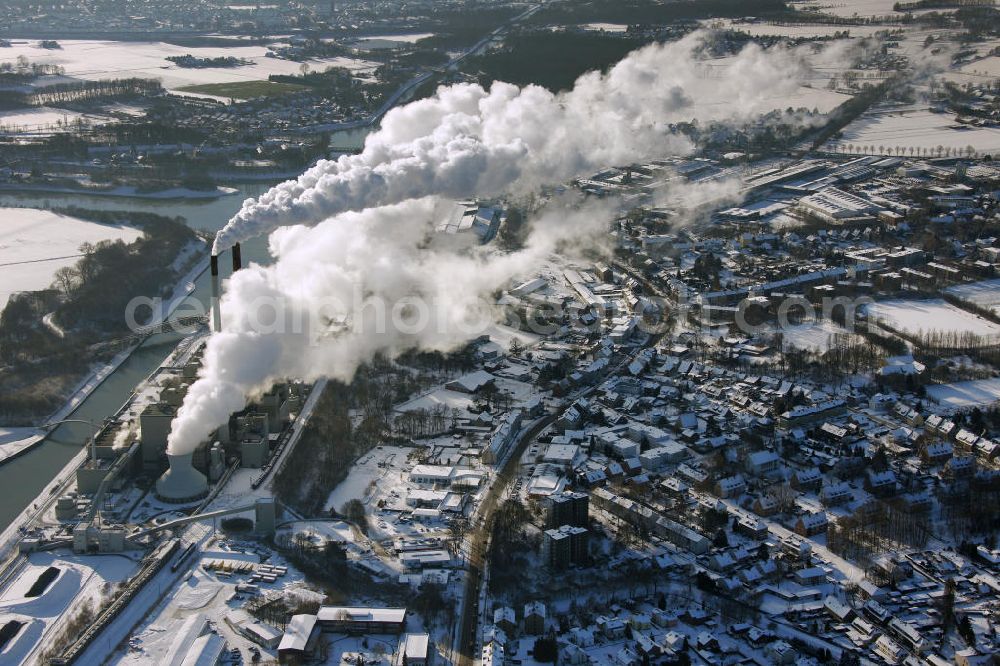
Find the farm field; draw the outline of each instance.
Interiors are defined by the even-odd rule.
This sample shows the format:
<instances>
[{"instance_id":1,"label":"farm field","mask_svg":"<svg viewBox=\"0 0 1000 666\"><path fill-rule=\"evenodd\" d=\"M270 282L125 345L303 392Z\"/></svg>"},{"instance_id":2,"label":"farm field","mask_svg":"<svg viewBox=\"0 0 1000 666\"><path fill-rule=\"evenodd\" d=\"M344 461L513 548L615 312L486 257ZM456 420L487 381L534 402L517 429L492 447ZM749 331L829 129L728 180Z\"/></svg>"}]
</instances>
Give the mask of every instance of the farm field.
<instances>
[{"instance_id":1,"label":"farm field","mask_svg":"<svg viewBox=\"0 0 1000 666\"><path fill-rule=\"evenodd\" d=\"M990 280L955 286L948 288L946 292L980 307L987 308L1000 316L1000 279Z\"/></svg>"},{"instance_id":2,"label":"farm field","mask_svg":"<svg viewBox=\"0 0 1000 666\"><path fill-rule=\"evenodd\" d=\"M831 37L838 33L848 32L851 37L868 37L885 28L881 26L868 26L821 24L787 24L783 25L760 22L748 22L729 20L711 20L704 22L710 27L718 29L728 29L745 33L755 36L783 36L793 38L824 37Z\"/></svg>"},{"instance_id":3,"label":"farm field","mask_svg":"<svg viewBox=\"0 0 1000 666\"><path fill-rule=\"evenodd\" d=\"M814 1L789 3L798 9L804 10L809 9L818 10L831 15L842 17L870 17L897 16L893 9L896 0L818 0Z\"/></svg>"},{"instance_id":4,"label":"farm field","mask_svg":"<svg viewBox=\"0 0 1000 666\"><path fill-rule=\"evenodd\" d=\"M975 85L992 83L995 79L1000 78L1000 56L988 56L982 59L965 64L959 68L948 72L942 75L943 79L963 85L971 83Z\"/></svg>"},{"instance_id":5,"label":"farm field","mask_svg":"<svg viewBox=\"0 0 1000 666\"><path fill-rule=\"evenodd\" d=\"M44 107L35 108L0 111L0 133L36 132L59 129L60 125L65 126L70 126L82 119L90 123L98 123L111 120L111 117L80 113L74 111Z\"/></svg>"},{"instance_id":6,"label":"farm field","mask_svg":"<svg viewBox=\"0 0 1000 666\"><path fill-rule=\"evenodd\" d=\"M179 88L178 91L220 98L249 99L261 97L271 97L308 90L307 86L263 80L261 81L246 81L223 83L200 84Z\"/></svg>"},{"instance_id":7,"label":"farm field","mask_svg":"<svg viewBox=\"0 0 1000 666\"><path fill-rule=\"evenodd\" d=\"M968 381L951 384L931 385L926 387L927 396L940 405L955 409L961 409L979 406L986 406L1000 401L1000 379L992 379Z\"/></svg>"},{"instance_id":8,"label":"farm field","mask_svg":"<svg viewBox=\"0 0 1000 666\"><path fill-rule=\"evenodd\" d=\"M84 40L60 40L60 49L42 49L33 41L16 40L11 47L0 50L0 61L15 61L21 54L34 63L59 65L65 68L65 76L43 77L36 85L64 83L68 80L102 80L136 77L160 80L165 88L172 90L194 85L268 80L270 74L299 75L301 63L266 56L266 46L198 47L179 46L160 42L123 42ZM250 65L234 67L210 68L182 68L165 58L187 54L202 58L231 57L253 61ZM312 70L322 70L332 66L344 67L356 71L372 71L376 65L367 61L347 58L331 58L306 61Z\"/></svg>"},{"instance_id":9,"label":"farm field","mask_svg":"<svg viewBox=\"0 0 1000 666\"><path fill-rule=\"evenodd\" d=\"M897 330L913 335L930 333L957 334L969 333L980 336L1000 336L1000 325L949 304L942 299L930 300L890 300L867 306L866 310L870 318L880 321Z\"/></svg>"},{"instance_id":10,"label":"farm field","mask_svg":"<svg viewBox=\"0 0 1000 666\"><path fill-rule=\"evenodd\" d=\"M0 311L4 307L12 294L22 291L45 289L52 283L56 271L61 267L74 265L80 255L79 246L86 242L95 243L102 240L120 239L126 242L131 242L141 236L141 231L132 227L98 224L44 210L13 208L1 208L0 213Z\"/></svg>"},{"instance_id":11,"label":"farm field","mask_svg":"<svg viewBox=\"0 0 1000 666\"><path fill-rule=\"evenodd\" d=\"M823 149L850 152L848 146L854 146L857 153L860 147L874 147L875 154L894 154L897 147L909 154L910 149L936 151L938 147L964 152L970 145L980 154L1000 151L1000 128L980 127L967 127L958 125L954 115L934 113L925 107L906 107L889 110L880 110L866 114L845 128L841 139L826 145Z\"/></svg>"}]
</instances>

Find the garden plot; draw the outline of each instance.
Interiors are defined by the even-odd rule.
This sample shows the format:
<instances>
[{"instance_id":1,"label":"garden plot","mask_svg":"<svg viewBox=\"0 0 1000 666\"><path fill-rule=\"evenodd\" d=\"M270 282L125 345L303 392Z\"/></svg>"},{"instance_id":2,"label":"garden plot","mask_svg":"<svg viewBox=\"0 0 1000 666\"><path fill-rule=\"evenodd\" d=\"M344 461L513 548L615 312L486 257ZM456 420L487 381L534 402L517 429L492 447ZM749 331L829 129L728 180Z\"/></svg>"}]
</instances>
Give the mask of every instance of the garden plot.
<instances>
[{"instance_id":1,"label":"garden plot","mask_svg":"<svg viewBox=\"0 0 1000 666\"><path fill-rule=\"evenodd\" d=\"M298 75L303 63L266 56L266 46L188 47L156 42L126 42L79 40L59 40L61 49L41 49L35 42L17 41L0 53L0 58L10 62L22 55L34 63L61 65L65 70L65 77L43 78L38 84L66 82L66 78L89 80L104 80L133 77L160 80L169 91L192 85L252 81L266 81L271 74ZM251 61L251 65L219 68L182 68L165 58L186 54L201 58L231 57ZM331 58L306 61L312 70L322 70L332 66L344 67L353 71L371 71L376 67L376 63L350 58Z\"/></svg>"},{"instance_id":2,"label":"garden plot","mask_svg":"<svg viewBox=\"0 0 1000 666\"><path fill-rule=\"evenodd\" d=\"M46 289L52 282L58 268L74 265L81 254L79 248L85 242L95 243L104 240L121 239L128 244L141 236L141 231L131 227L94 223L44 210L13 208L0 209L0 311L5 306L11 295L18 292Z\"/></svg>"},{"instance_id":3,"label":"garden plot","mask_svg":"<svg viewBox=\"0 0 1000 666\"><path fill-rule=\"evenodd\" d=\"M908 107L889 110L880 110L866 114L846 127L841 138L826 145L825 150L857 154L867 149L877 154L895 154L898 147L904 155L913 155L920 151L935 153L939 148L964 153L970 145L979 154L991 153L1000 151L1000 128L981 127L970 127L958 124L954 115L931 112L927 107Z\"/></svg>"}]
</instances>

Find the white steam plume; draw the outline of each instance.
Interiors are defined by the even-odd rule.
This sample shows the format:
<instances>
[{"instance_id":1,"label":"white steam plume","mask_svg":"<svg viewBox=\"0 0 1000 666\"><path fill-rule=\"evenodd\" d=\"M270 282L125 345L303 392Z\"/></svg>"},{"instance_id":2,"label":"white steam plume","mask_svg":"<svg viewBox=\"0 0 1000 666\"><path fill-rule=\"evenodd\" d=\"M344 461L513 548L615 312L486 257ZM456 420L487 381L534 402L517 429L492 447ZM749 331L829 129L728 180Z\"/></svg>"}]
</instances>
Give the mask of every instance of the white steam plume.
<instances>
[{"instance_id":1,"label":"white steam plume","mask_svg":"<svg viewBox=\"0 0 1000 666\"><path fill-rule=\"evenodd\" d=\"M456 248L429 241L442 214L440 197L462 198L529 191L608 165L634 162L691 149L686 140L669 131L669 123L690 119L740 121L781 106L781 95L794 91L807 70L802 52L749 46L719 69L699 62L704 32L669 45L647 47L630 55L604 75L593 73L580 78L571 92L555 95L535 86L520 88L499 82L488 91L472 84L441 88L434 97L393 110L359 155L321 163L296 180L279 185L255 201L249 199L216 239L215 254L240 241L269 231L273 266L253 265L233 275L222 302L222 332L209 339L199 379L190 388L169 436L170 452L187 453L256 394L282 379L328 376L349 380L358 366L381 352L392 354L411 348L450 350L479 332L470 326L497 287L534 270L547 255L569 239L592 244L601 234L612 210L561 210L538 219L526 250L504 255L482 248ZM397 320L400 311L410 315L402 327Z\"/></svg>"},{"instance_id":2,"label":"white steam plume","mask_svg":"<svg viewBox=\"0 0 1000 666\"><path fill-rule=\"evenodd\" d=\"M547 211L535 221L525 249L503 255L489 246L470 247L454 237L435 234L435 227L452 205L431 197L358 212L347 212L312 227L298 225L279 229L270 236L271 266L253 264L234 274L221 301L222 331L209 339L199 377L191 386L169 434L170 452L191 452L214 428L227 422L230 414L245 407L248 397L268 389L274 382L288 378L316 379L325 376L350 381L357 367L378 353L393 355L408 349L449 350L482 333L491 322L495 290L516 277L535 270L555 250L565 251L569 242L589 248L599 246L614 212L612 201Z\"/></svg>"},{"instance_id":3,"label":"white steam plume","mask_svg":"<svg viewBox=\"0 0 1000 666\"><path fill-rule=\"evenodd\" d=\"M385 116L380 130L369 137L361 154L319 163L295 180L283 182L255 200L249 199L217 236L213 252L217 254L246 239L288 224L313 224L336 214L433 195L455 197L491 196L562 182L594 169L687 150L687 142L667 129L669 123L696 118L701 121L746 119L781 105L783 96L796 90L808 73L805 50L764 49L752 43L721 66L709 66L699 57L709 33L699 32L673 43L648 46L629 55L604 75L594 71L581 77L571 91L557 95L535 85L522 88L497 82L488 90L469 83L440 88L433 97L396 108Z\"/></svg>"}]
</instances>

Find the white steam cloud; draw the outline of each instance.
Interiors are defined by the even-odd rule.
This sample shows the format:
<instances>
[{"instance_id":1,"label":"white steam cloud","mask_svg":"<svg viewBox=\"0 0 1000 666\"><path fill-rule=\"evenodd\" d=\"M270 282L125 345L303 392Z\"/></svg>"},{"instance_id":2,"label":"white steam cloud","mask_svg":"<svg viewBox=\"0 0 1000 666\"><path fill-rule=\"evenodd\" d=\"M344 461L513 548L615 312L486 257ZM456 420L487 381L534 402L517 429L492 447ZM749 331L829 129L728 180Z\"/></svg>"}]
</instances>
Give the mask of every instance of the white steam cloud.
<instances>
[{"instance_id":1,"label":"white steam cloud","mask_svg":"<svg viewBox=\"0 0 1000 666\"><path fill-rule=\"evenodd\" d=\"M706 39L704 32L671 44L651 46L633 53L607 73L581 76L572 91L556 95L534 85L523 88L497 82L490 90L467 84L438 89L436 96L392 110L359 155L321 162L296 180L280 184L256 200L248 200L216 238L215 254L244 239L270 232L271 266L252 265L232 276L222 303L222 330L208 341L200 376L190 388L168 439L172 453L189 452L251 397L283 379L329 376L349 381L358 366L379 353L393 354L411 348L448 351L481 331L493 293L510 280L532 272L551 253L571 240L592 245L604 232L613 212L608 203L551 210L535 220L525 251L503 254L487 248L457 247L433 233L446 199L528 192L605 166L688 152L692 146L668 127L679 120L743 121L781 105L781 96L795 91L809 70L801 51L749 46L722 67L708 67L698 58Z\"/></svg>"},{"instance_id":2,"label":"white steam cloud","mask_svg":"<svg viewBox=\"0 0 1000 666\"><path fill-rule=\"evenodd\" d=\"M221 253L236 243L288 224L312 224L338 213L435 195L459 198L496 195L561 182L605 165L631 162L690 148L683 138L669 132L668 124L694 118L703 121L746 119L773 109L783 96L796 90L808 73L805 51L776 48L767 51L752 43L719 66L710 66L699 56L709 35L700 31L674 43L648 46L629 55L605 75L595 72L582 76L571 91L557 95L535 85L522 88L498 82L488 90L469 83L440 88L435 96L394 109L385 116L381 129L369 137L361 154L319 163L295 180L279 184L255 200L249 198L216 238L214 252Z\"/></svg>"},{"instance_id":3,"label":"white steam cloud","mask_svg":"<svg viewBox=\"0 0 1000 666\"><path fill-rule=\"evenodd\" d=\"M358 366L378 353L393 355L412 348L447 351L486 331L493 320L493 293L497 287L535 268L556 250L566 251L570 242L592 248L599 245L613 216L612 202L582 207L559 207L540 216L524 250L503 254L487 246L470 247L454 237L434 238L435 227L451 204L432 197L340 215L312 227L295 226L279 229L270 236L271 266L253 264L232 276L221 304L223 330L208 341L199 378L191 386L170 432L170 452L191 452L212 429L227 422L230 414L245 407L248 398L286 377L310 381L324 376L350 381Z\"/></svg>"}]
</instances>

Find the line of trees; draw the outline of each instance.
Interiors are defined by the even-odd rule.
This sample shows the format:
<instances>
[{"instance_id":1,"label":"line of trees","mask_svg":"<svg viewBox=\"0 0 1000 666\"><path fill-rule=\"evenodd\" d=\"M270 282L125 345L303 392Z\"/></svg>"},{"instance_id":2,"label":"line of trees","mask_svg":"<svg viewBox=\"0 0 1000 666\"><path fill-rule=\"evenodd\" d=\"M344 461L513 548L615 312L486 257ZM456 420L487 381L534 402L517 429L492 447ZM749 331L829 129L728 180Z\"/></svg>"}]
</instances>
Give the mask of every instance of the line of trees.
<instances>
[{"instance_id":1,"label":"line of trees","mask_svg":"<svg viewBox=\"0 0 1000 666\"><path fill-rule=\"evenodd\" d=\"M847 559L867 565L882 554L904 547L923 548L928 542L930 535L927 529L927 521L924 515L898 509L885 502L875 502L859 509L854 515L840 518L829 527L827 534L827 546L834 552Z\"/></svg>"},{"instance_id":2,"label":"line of trees","mask_svg":"<svg viewBox=\"0 0 1000 666\"><path fill-rule=\"evenodd\" d=\"M915 332L902 331L883 321L879 321L878 325L884 329L907 340L926 351L942 351L967 353L1000 345L1000 335L996 334L988 335L982 335L970 330L925 330L921 329Z\"/></svg>"},{"instance_id":3,"label":"line of trees","mask_svg":"<svg viewBox=\"0 0 1000 666\"><path fill-rule=\"evenodd\" d=\"M162 84L157 80L138 78L123 78L100 81L88 81L53 85L25 95L24 100L27 105L36 106L65 104L73 102L123 98L156 96L165 93Z\"/></svg>"},{"instance_id":4,"label":"line of trees","mask_svg":"<svg viewBox=\"0 0 1000 666\"><path fill-rule=\"evenodd\" d=\"M42 76L51 75L60 75L65 73L65 69L60 65L48 63L33 63L25 55L19 55L15 62L0 62L0 84L9 84L28 83Z\"/></svg>"},{"instance_id":5,"label":"line of trees","mask_svg":"<svg viewBox=\"0 0 1000 666\"><path fill-rule=\"evenodd\" d=\"M917 157L958 157L975 158L979 154L976 148L970 144L962 148L939 145L935 147L896 146L846 143L848 144L837 144L832 147L834 152L845 152L849 154L882 155L889 155Z\"/></svg>"}]
</instances>

